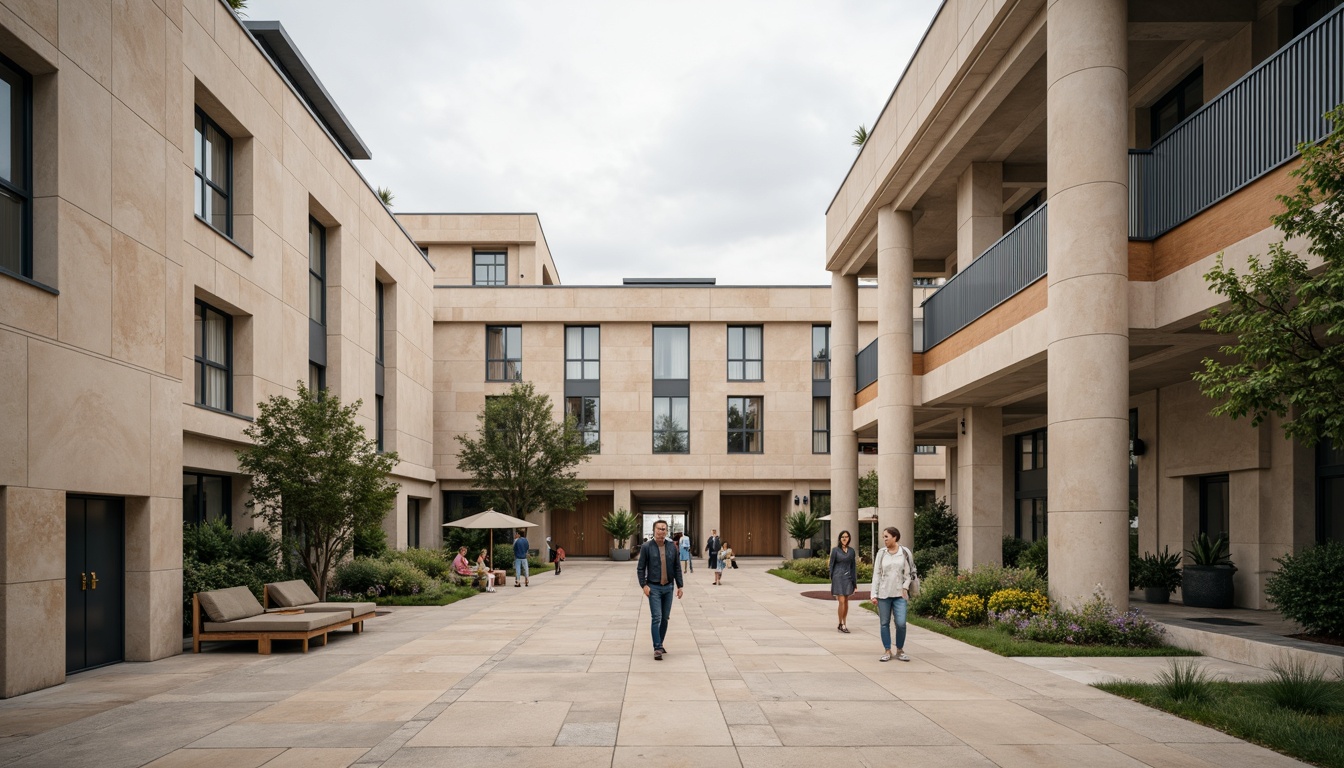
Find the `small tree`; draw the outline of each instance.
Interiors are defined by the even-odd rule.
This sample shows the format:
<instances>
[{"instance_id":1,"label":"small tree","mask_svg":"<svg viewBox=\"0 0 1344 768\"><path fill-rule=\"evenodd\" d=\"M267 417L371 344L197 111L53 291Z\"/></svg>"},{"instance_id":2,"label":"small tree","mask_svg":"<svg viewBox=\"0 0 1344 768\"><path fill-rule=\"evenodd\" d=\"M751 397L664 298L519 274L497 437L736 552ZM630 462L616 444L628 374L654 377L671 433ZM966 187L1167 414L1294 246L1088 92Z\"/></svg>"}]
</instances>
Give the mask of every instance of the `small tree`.
<instances>
[{"instance_id":1,"label":"small tree","mask_svg":"<svg viewBox=\"0 0 1344 768\"><path fill-rule=\"evenodd\" d=\"M870 507L876 507L878 504L878 488L879 482L876 470L870 470L867 474L859 478L858 482L857 503L859 508Z\"/></svg>"},{"instance_id":2,"label":"small tree","mask_svg":"<svg viewBox=\"0 0 1344 768\"><path fill-rule=\"evenodd\" d=\"M786 516L786 527L791 538L797 541L799 550L807 548L810 541L822 528L822 521L812 512L808 510L799 510Z\"/></svg>"},{"instance_id":3,"label":"small tree","mask_svg":"<svg viewBox=\"0 0 1344 768\"><path fill-rule=\"evenodd\" d=\"M394 452L380 453L355 419L362 400L343 407L337 397L325 391L317 398L300 381L296 397L274 396L259 404L257 420L243 431L255 444L238 452L239 467L251 475L251 513L284 534L285 551L297 554L318 595L325 600L329 578L337 561L351 549L355 531L378 525L394 506L399 486L386 478L399 459Z\"/></svg>"},{"instance_id":4,"label":"small tree","mask_svg":"<svg viewBox=\"0 0 1344 768\"><path fill-rule=\"evenodd\" d=\"M604 530L612 536L616 544L616 549L625 549L631 537L637 533L639 524L634 515L622 506L603 518L602 523Z\"/></svg>"},{"instance_id":5,"label":"small tree","mask_svg":"<svg viewBox=\"0 0 1344 768\"><path fill-rule=\"evenodd\" d=\"M922 549L951 545L955 547L958 542L958 532L959 520L951 510L945 498L939 498L920 505L914 510L914 539Z\"/></svg>"},{"instance_id":6,"label":"small tree","mask_svg":"<svg viewBox=\"0 0 1344 768\"><path fill-rule=\"evenodd\" d=\"M574 467L589 459L589 450L571 418L558 422L554 419L550 397L537 393L530 381L513 385L506 395L489 398L478 418L480 430L477 436L463 434L456 437L460 445L458 469L472 476L485 501L499 511L519 518L548 508L569 509L586 498L586 483L578 478Z\"/></svg>"},{"instance_id":7,"label":"small tree","mask_svg":"<svg viewBox=\"0 0 1344 768\"><path fill-rule=\"evenodd\" d=\"M1267 264L1251 256L1244 276L1224 265L1220 254L1216 265L1205 277L1214 292L1230 300L1227 309L1211 309L1201 328L1236 337L1234 342L1218 349L1231 360L1203 359L1204 371L1193 375L1205 396L1220 402L1212 411L1213 416L1250 417L1256 427L1272 414L1284 417L1283 433L1309 447L1325 437L1344 445L1344 321L1344 105L1328 113L1335 128L1318 146L1301 145L1302 164L1292 174L1303 181L1292 196L1278 196L1286 209L1271 220L1287 237L1303 237L1309 253L1324 261L1321 270L1313 275L1304 259L1277 243L1271 246Z\"/></svg>"}]
</instances>

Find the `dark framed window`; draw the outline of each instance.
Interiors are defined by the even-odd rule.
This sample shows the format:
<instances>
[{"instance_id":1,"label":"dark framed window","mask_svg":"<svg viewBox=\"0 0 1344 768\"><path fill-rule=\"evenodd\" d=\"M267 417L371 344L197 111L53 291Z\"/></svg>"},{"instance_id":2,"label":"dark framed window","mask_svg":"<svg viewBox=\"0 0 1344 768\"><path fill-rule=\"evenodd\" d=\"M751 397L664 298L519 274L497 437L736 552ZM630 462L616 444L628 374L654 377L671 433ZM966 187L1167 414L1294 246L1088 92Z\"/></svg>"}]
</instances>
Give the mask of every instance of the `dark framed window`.
<instances>
[{"instance_id":1,"label":"dark framed window","mask_svg":"<svg viewBox=\"0 0 1344 768\"><path fill-rule=\"evenodd\" d=\"M1015 436L1015 459L1014 488L1015 508L1014 534L1025 541L1033 541L1045 537L1048 525L1047 505L1048 485L1047 452L1048 446L1046 429L1030 432Z\"/></svg>"},{"instance_id":2,"label":"dark framed window","mask_svg":"<svg viewBox=\"0 0 1344 768\"><path fill-rule=\"evenodd\" d=\"M589 453L600 453L600 397L565 397L565 414L567 419L572 418L580 434L582 441Z\"/></svg>"},{"instance_id":3,"label":"dark framed window","mask_svg":"<svg viewBox=\"0 0 1344 768\"><path fill-rule=\"evenodd\" d=\"M1150 109L1151 131L1151 140L1154 144L1203 105L1203 73L1201 65L1178 84L1158 99Z\"/></svg>"},{"instance_id":4,"label":"dark framed window","mask_svg":"<svg viewBox=\"0 0 1344 768\"><path fill-rule=\"evenodd\" d=\"M1230 483L1228 474L1199 477L1199 532L1205 534L1212 542L1222 536L1230 542Z\"/></svg>"},{"instance_id":5,"label":"dark framed window","mask_svg":"<svg viewBox=\"0 0 1344 768\"><path fill-rule=\"evenodd\" d=\"M194 207L196 216L225 236L232 238L232 139L197 106L195 113L194 162L195 166Z\"/></svg>"},{"instance_id":6,"label":"dark framed window","mask_svg":"<svg viewBox=\"0 0 1344 768\"><path fill-rule=\"evenodd\" d=\"M830 454L830 397L814 397L812 412L812 453L817 454Z\"/></svg>"},{"instance_id":7,"label":"dark framed window","mask_svg":"<svg viewBox=\"0 0 1344 768\"><path fill-rule=\"evenodd\" d=\"M830 325L814 325L812 329L812 381L829 381L830 347L829 343Z\"/></svg>"},{"instance_id":8,"label":"dark framed window","mask_svg":"<svg viewBox=\"0 0 1344 768\"><path fill-rule=\"evenodd\" d=\"M565 378L572 381L581 380L598 380L600 376L600 328L596 326L567 326L565 330Z\"/></svg>"},{"instance_id":9,"label":"dark framed window","mask_svg":"<svg viewBox=\"0 0 1344 768\"><path fill-rule=\"evenodd\" d=\"M1048 537L1048 520L1047 499L1042 497L1018 498L1015 520L1015 533L1016 537L1025 541L1035 541Z\"/></svg>"},{"instance_id":10,"label":"dark framed window","mask_svg":"<svg viewBox=\"0 0 1344 768\"><path fill-rule=\"evenodd\" d=\"M375 395L375 422L376 450L380 453L385 452L385 412L384 414L385 403L383 395Z\"/></svg>"},{"instance_id":11,"label":"dark framed window","mask_svg":"<svg viewBox=\"0 0 1344 768\"><path fill-rule=\"evenodd\" d=\"M324 366L310 361L309 368L308 382L307 385L315 399L321 396L322 391L326 389L326 370Z\"/></svg>"},{"instance_id":12,"label":"dark framed window","mask_svg":"<svg viewBox=\"0 0 1344 768\"><path fill-rule=\"evenodd\" d=\"M939 278L931 277L913 277L913 287L936 287L938 283Z\"/></svg>"},{"instance_id":13,"label":"dark framed window","mask_svg":"<svg viewBox=\"0 0 1344 768\"><path fill-rule=\"evenodd\" d=\"M763 452L763 397L729 397L727 409L727 452L731 454L736 453L754 453L758 454Z\"/></svg>"},{"instance_id":14,"label":"dark framed window","mask_svg":"<svg viewBox=\"0 0 1344 768\"><path fill-rule=\"evenodd\" d=\"M937 453L937 445L916 445L914 451L915 455L932 455Z\"/></svg>"},{"instance_id":15,"label":"dark framed window","mask_svg":"<svg viewBox=\"0 0 1344 768\"><path fill-rule=\"evenodd\" d=\"M309 228L309 318L320 325L326 326L325 268L326 264L326 228L310 216Z\"/></svg>"},{"instance_id":16,"label":"dark framed window","mask_svg":"<svg viewBox=\"0 0 1344 768\"><path fill-rule=\"evenodd\" d=\"M731 381L760 381L763 377L763 330L761 326L727 326L728 343L727 378Z\"/></svg>"},{"instance_id":17,"label":"dark framed window","mask_svg":"<svg viewBox=\"0 0 1344 768\"><path fill-rule=\"evenodd\" d=\"M654 397L653 453L689 453L689 397Z\"/></svg>"},{"instance_id":18,"label":"dark framed window","mask_svg":"<svg viewBox=\"0 0 1344 768\"><path fill-rule=\"evenodd\" d=\"M1317 544L1332 541L1344 542L1344 447L1338 447L1330 438L1324 438L1317 445Z\"/></svg>"},{"instance_id":19,"label":"dark framed window","mask_svg":"<svg viewBox=\"0 0 1344 768\"><path fill-rule=\"evenodd\" d=\"M486 326L486 355L487 371L486 380L491 381L521 381L521 326Z\"/></svg>"},{"instance_id":20,"label":"dark framed window","mask_svg":"<svg viewBox=\"0 0 1344 768\"><path fill-rule=\"evenodd\" d=\"M1047 434L1045 430L1034 431L1017 436L1017 469L1020 473L1046 469L1047 453Z\"/></svg>"},{"instance_id":21,"label":"dark framed window","mask_svg":"<svg viewBox=\"0 0 1344 768\"><path fill-rule=\"evenodd\" d=\"M201 473L183 472L183 523L193 525L220 520L231 526L231 477Z\"/></svg>"},{"instance_id":22,"label":"dark framed window","mask_svg":"<svg viewBox=\"0 0 1344 768\"><path fill-rule=\"evenodd\" d=\"M0 116L0 269L31 279L33 275L32 252L32 81L30 76L8 59L0 56L0 110L5 111Z\"/></svg>"},{"instance_id":23,"label":"dark framed window","mask_svg":"<svg viewBox=\"0 0 1344 768\"><path fill-rule=\"evenodd\" d=\"M232 411L232 317L210 306L198 299L195 304L194 354L195 358L195 404L224 411Z\"/></svg>"},{"instance_id":24,"label":"dark framed window","mask_svg":"<svg viewBox=\"0 0 1344 768\"><path fill-rule=\"evenodd\" d=\"M376 336L375 343L375 361L381 363L385 361L385 335L386 331L385 316L385 298L386 288L384 283L375 281L375 288Z\"/></svg>"},{"instance_id":25,"label":"dark framed window","mask_svg":"<svg viewBox=\"0 0 1344 768\"><path fill-rule=\"evenodd\" d=\"M653 331L653 379L658 380L689 380L689 326L654 326Z\"/></svg>"},{"instance_id":26,"label":"dark framed window","mask_svg":"<svg viewBox=\"0 0 1344 768\"><path fill-rule=\"evenodd\" d=\"M407 544L408 548L420 548L421 505L421 500L417 498L408 498L407 503Z\"/></svg>"},{"instance_id":27,"label":"dark framed window","mask_svg":"<svg viewBox=\"0 0 1344 768\"><path fill-rule=\"evenodd\" d=\"M473 255L473 285L480 286L507 286L507 253L502 251L475 251Z\"/></svg>"}]
</instances>

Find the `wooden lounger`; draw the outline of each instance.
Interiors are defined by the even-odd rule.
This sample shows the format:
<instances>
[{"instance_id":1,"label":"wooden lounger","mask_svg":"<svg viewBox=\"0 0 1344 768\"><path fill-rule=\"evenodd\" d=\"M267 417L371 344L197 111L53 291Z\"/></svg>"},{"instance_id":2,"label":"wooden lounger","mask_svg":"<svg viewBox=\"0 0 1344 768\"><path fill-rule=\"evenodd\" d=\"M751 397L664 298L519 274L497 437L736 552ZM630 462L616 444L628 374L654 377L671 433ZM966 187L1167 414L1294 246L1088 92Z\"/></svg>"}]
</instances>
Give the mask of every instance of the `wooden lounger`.
<instances>
[{"instance_id":1,"label":"wooden lounger","mask_svg":"<svg viewBox=\"0 0 1344 768\"><path fill-rule=\"evenodd\" d=\"M329 632L349 625L356 633L362 628L363 616L357 618L345 612L281 613L261 613L223 622L213 622L202 614L199 595L194 595L192 608L193 652L199 653L202 642L215 641L255 640L258 644L258 654L270 655L272 640L300 640L304 654L308 652L309 640L320 636L324 646Z\"/></svg>"}]
</instances>

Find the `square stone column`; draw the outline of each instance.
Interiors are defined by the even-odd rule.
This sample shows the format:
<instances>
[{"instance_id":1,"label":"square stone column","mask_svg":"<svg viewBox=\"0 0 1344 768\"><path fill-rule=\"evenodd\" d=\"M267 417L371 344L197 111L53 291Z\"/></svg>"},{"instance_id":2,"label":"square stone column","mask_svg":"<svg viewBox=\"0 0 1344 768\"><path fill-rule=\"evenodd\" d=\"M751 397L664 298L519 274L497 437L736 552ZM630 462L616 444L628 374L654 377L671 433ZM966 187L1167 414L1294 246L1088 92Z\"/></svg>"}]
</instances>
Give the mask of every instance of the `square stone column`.
<instances>
[{"instance_id":1,"label":"square stone column","mask_svg":"<svg viewBox=\"0 0 1344 768\"><path fill-rule=\"evenodd\" d=\"M878 511L879 527L895 526L901 532L901 544L915 547L913 532L914 450L913 417L913 218L910 212L887 207L879 210L877 245L878 277L878 417L879 451L878 461L879 489Z\"/></svg>"},{"instance_id":2,"label":"square stone column","mask_svg":"<svg viewBox=\"0 0 1344 768\"><path fill-rule=\"evenodd\" d=\"M958 518L958 567L965 570L986 563L1001 564L1004 510L1002 409L996 408L965 408L963 412L964 434L959 434L957 455L959 464L957 476L960 483Z\"/></svg>"},{"instance_id":3,"label":"square stone column","mask_svg":"<svg viewBox=\"0 0 1344 768\"><path fill-rule=\"evenodd\" d=\"M721 522L720 487L718 481L706 481L702 490L700 507L701 515L701 530L696 532L697 540L695 546L697 550L702 552L712 530L718 530L721 537L723 533Z\"/></svg>"},{"instance_id":4,"label":"square stone column","mask_svg":"<svg viewBox=\"0 0 1344 768\"><path fill-rule=\"evenodd\" d=\"M957 189L957 260L958 272L963 271L1003 234L1003 169L1001 163L993 162L971 164L958 178Z\"/></svg>"},{"instance_id":5,"label":"square stone column","mask_svg":"<svg viewBox=\"0 0 1344 768\"><path fill-rule=\"evenodd\" d=\"M59 684L65 680L66 644L65 630L66 599L66 527L65 494L60 491L12 486L0 489L0 698L6 698Z\"/></svg>"},{"instance_id":6,"label":"square stone column","mask_svg":"<svg viewBox=\"0 0 1344 768\"><path fill-rule=\"evenodd\" d=\"M830 331L831 451L831 510L833 530L857 530L857 510L858 454L854 423L856 377L858 285L855 275L832 274L832 322Z\"/></svg>"}]
</instances>

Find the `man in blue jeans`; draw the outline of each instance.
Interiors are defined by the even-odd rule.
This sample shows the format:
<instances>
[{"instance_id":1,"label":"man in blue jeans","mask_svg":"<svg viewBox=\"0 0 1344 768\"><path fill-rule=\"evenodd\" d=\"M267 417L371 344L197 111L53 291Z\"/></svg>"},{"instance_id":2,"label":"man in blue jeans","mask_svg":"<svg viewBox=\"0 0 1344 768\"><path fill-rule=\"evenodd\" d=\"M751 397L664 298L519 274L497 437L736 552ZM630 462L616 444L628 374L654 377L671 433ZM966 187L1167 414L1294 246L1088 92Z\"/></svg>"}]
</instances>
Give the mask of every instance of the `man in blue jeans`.
<instances>
[{"instance_id":1,"label":"man in blue jeans","mask_svg":"<svg viewBox=\"0 0 1344 768\"><path fill-rule=\"evenodd\" d=\"M683 580L678 550L674 544L667 540L668 524L660 519L654 525L654 538L641 546L637 566L638 582L649 602L651 617L651 631L655 660L661 660L666 651L663 644L667 632L674 591L676 598L681 599L683 591Z\"/></svg>"},{"instance_id":2,"label":"man in blue jeans","mask_svg":"<svg viewBox=\"0 0 1344 768\"><path fill-rule=\"evenodd\" d=\"M520 529L515 532L516 537L513 544L515 577L515 587L519 587L519 577L523 580L522 586L529 586L529 569L527 557L530 545Z\"/></svg>"}]
</instances>

